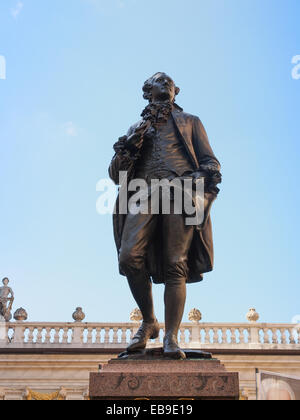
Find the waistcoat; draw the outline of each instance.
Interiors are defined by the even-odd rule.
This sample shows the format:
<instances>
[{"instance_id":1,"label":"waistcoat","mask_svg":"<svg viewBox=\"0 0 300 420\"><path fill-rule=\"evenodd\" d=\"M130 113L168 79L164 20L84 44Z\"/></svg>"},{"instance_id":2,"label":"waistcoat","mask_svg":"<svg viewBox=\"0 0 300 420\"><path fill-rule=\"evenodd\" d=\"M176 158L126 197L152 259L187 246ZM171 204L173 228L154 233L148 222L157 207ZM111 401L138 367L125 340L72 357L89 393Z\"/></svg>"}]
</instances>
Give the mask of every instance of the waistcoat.
<instances>
[{"instance_id":1,"label":"waistcoat","mask_svg":"<svg viewBox=\"0 0 300 420\"><path fill-rule=\"evenodd\" d=\"M172 115L171 115L166 123L156 124L147 131L144 136L144 141L141 152L141 156L136 165L135 178L142 178L149 182L153 179L161 179L163 178L172 179L178 176L180 177L187 172L193 172L194 170L183 144L179 137Z\"/></svg>"}]
</instances>

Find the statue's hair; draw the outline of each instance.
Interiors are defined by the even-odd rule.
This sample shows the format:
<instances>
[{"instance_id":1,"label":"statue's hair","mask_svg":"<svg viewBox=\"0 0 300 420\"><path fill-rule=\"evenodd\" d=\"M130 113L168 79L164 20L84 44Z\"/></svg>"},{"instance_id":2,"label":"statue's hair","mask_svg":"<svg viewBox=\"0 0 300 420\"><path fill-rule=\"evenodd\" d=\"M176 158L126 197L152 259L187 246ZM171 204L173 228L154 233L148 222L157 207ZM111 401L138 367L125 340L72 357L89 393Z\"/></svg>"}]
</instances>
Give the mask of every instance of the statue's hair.
<instances>
[{"instance_id":1,"label":"statue's hair","mask_svg":"<svg viewBox=\"0 0 300 420\"><path fill-rule=\"evenodd\" d=\"M143 97L150 102L151 102L152 97L151 94L151 90L153 86L154 78L158 75L163 75L167 76L167 74L163 72L158 72L153 75L153 76L146 80L143 86L143 90L144 94ZM173 82L175 86L175 96L179 94L180 90L180 88L175 85L174 80Z\"/></svg>"}]
</instances>

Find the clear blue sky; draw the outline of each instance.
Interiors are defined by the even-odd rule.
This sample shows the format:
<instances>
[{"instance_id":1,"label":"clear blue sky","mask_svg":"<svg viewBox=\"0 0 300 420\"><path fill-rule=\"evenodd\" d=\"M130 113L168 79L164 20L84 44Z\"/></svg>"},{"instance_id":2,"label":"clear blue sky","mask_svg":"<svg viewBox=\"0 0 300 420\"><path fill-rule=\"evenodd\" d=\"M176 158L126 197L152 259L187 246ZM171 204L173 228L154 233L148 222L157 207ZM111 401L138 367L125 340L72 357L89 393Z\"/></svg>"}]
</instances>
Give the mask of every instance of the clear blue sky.
<instances>
[{"instance_id":1,"label":"clear blue sky","mask_svg":"<svg viewBox=\"0 0 300 420\"><path fill-rule=\"evenodd\" d=\"M214 151L221 162L224 181L212 214L215 245L215 271L205 276L205 282L189 286L185 317L190 309L199 307L206 322L241 322L250 307L254 306L265 322L289 322L300 312L299 261L299 154L299 115L300 81L292 78L292 57L300 54L300 0L2 0L0 4L0 53L7 62L6 80L0 80L0 224L0 277L8 276L16 295L15 307L26 307L31 321L69 321L76 306L82 306L89 321L127 321L131 310L136 306L131 296L125 279L118 274L117 259L112 232L111 216L99 216L96 211L96 182L107 175L107 168L113 153L112 144L137 120L145 104L141 89L144 80L158 70L168 72L182 89L177 102L188 112L199 116L205 125ZM158 319L163 321L163 286L156 286L154 291Z\"/></svg>"}]
</instances>

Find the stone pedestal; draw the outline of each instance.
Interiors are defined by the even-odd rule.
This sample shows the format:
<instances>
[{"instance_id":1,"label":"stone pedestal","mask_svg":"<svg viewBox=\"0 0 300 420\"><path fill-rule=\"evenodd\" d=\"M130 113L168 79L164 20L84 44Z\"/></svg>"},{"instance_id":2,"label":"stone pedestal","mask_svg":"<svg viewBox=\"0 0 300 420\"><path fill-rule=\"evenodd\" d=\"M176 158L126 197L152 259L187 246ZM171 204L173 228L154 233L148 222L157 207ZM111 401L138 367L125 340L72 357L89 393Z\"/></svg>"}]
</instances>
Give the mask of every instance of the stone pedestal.
<instances>
[{"instance_id":1,"label":"stone pedestal","mask_svg":"<svg viewBox=\"0 0 300 420\"><path fill-rule=\"evenodd\" d=\"M0 347L6 346L8 341L7 336L7 324L4 317L0 315Z\"/></svg>"},{"instance_id":2,"label":"stone pedestal","mask_svg":"<svg viewBox=\"0 0 300 420\"><path fill-rule=\"evenodd\" d=\"M184 399L207 400L239 400L239 384L238 373L228 373L218 359L211 359L205 360L197 359L175 360L166 359L159 357L130 360L115 359L110 360L108 364L100 366L100 373L90 373L90 398L97 400L134 400L138 399L161 400L177 400Z\"/></svg>"}]
</instances>

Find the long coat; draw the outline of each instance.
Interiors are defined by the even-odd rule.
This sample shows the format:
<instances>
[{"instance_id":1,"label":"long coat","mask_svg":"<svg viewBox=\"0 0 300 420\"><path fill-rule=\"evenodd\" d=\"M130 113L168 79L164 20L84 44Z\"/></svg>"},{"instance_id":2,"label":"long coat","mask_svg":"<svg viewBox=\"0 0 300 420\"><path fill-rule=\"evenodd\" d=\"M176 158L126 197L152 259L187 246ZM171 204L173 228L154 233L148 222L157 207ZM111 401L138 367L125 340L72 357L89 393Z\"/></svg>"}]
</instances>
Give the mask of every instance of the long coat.
<instances>
[{"instance_id":1,"label":"long coat","mask_svg":"<svg viewBox=\"0 0 300 420\"><path fill-rule=\"evenodd\" d=\"M201 165L209 165L215 168L216 172L220 170L220 163L216 158L212 150L205 130L199 118L184 112L177 105L172 112L173 119L180 135L180 139L183 143L195 171L202 171ZM213 245L212 227L210 215L211 206L217 195L217 191L213 192L205 192L205 216L204 221L201 226L195 226L193 240L189 251L188 260L188 283L198 282L203 280L203 273L212 271L214 258ZM164 283L163 268L160 249L161 243L160 232L157 232L156 236L149 246L147 253L147 267L154 283ZM134 172L135 162L124 158L119 154L115 153L109 168L109 174L112 180L118 185L119 181L119 171L128 171L128 182L134 178ZM116 211L113 217L114 234L118 255L121 247L122 235L126 215L120 214ZM137 123L129 129L127 136L131 135L139 123ZM118 208L118 199L115 207ZM120 271L123 276L125 274Z\"/></svg>"}]
</instances>

